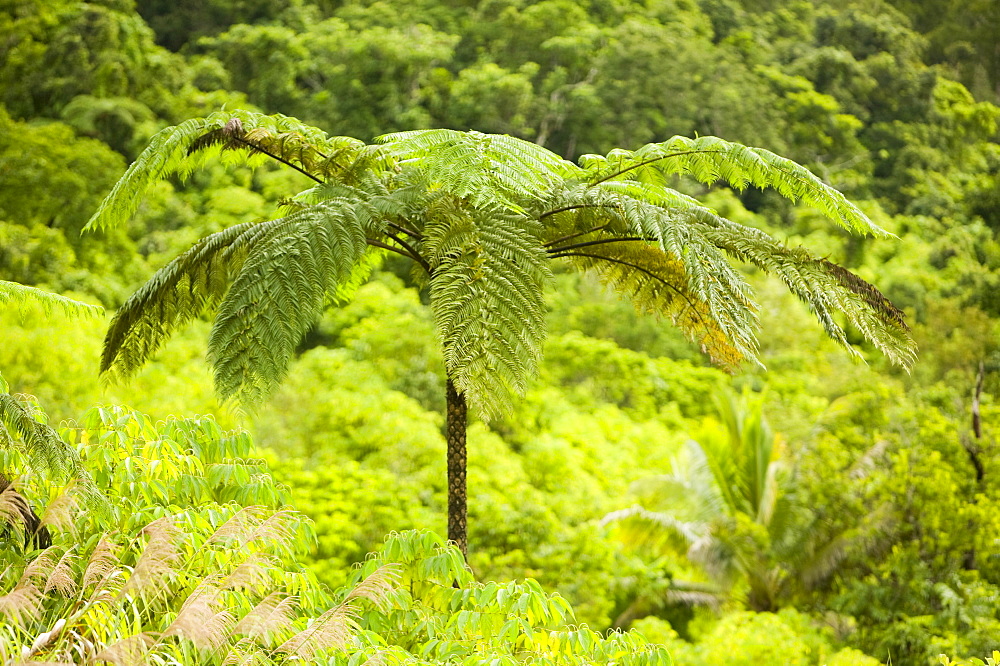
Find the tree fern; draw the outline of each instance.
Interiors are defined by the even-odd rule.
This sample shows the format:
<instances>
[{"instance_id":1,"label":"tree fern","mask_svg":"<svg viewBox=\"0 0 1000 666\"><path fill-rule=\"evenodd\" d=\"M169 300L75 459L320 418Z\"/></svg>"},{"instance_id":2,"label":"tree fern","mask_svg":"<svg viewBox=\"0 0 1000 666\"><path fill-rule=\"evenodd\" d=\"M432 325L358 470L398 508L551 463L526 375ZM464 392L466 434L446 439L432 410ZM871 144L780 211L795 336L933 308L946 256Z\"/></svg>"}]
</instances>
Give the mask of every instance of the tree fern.
<instances>
[{"instance_id":1,"label":"tree fern","mask_svg":"<svg viewBox=\"0 0 1000 666\"><path fill-rule=\"evenodd\" d=\"M902 314L876 288L846 270L797 248L787 248L760 231L734 224L670 187L673 176L685 174L708 184L721 180L736 188L766 187L817 209L851 232L885 234L856 207L803 167L767 151L710 137L674 138L633 151L615 150L604 156L585 156L577 166L534 144L506 136L448 130L422 130L385 135L372 147L346 137L331 137L292 118L239 111L220 113L163 130L129 169L87 226L96 230L127 219L150 184L172 175L184 176L210 158L255 166L271 160L304 174L315 184L284 203L285 217L239 226L209 236L155 275L118 313L107 336L101 371L111 378L130 376L176 327L207 310L217 310L209 345L219 394L252 402L262 401L283 377L294 348L329 300L364 275L375 253L390 252L412 260L417 283L427 290L442 344L449 389L448 423L450 491L464 494L465 398L486 418L494 416L523 394L538 366L544 333L544 294L553 261L562 260L595 274L642 309L670 319L719 364L734 369L745 361L757 362L758 308L748 283L731 261L744 262L775 275L811 307L829 335L857 355L837 317L842 316L894 362L909 367L915 354ZM464 544L464 526L450 535Z\"/></svg>"}]
</instances>

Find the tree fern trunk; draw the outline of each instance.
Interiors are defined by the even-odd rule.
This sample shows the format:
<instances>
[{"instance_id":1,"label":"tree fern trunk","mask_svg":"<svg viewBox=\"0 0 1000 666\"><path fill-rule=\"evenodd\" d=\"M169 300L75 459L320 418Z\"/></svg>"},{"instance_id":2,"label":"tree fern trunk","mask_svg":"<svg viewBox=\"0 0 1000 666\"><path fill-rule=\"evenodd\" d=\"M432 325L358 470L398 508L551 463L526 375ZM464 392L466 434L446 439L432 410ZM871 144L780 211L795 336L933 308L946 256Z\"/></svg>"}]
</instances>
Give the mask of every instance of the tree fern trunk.
<instances>
[{"instance_id":1,"label":"tree fern trunk","mask_svg":"<svg viewBox=\"0 0 1000 666\"><path fill-rule=\"evenodd\" d=\"M464 395L457 391L450 377L447 381L447 421L446 425L448 484L448 538L456 543L462 551L463 555L467 555L467 506L466 473L467 462L466 447L467 407Z\"/></svg>"}]
</instances>

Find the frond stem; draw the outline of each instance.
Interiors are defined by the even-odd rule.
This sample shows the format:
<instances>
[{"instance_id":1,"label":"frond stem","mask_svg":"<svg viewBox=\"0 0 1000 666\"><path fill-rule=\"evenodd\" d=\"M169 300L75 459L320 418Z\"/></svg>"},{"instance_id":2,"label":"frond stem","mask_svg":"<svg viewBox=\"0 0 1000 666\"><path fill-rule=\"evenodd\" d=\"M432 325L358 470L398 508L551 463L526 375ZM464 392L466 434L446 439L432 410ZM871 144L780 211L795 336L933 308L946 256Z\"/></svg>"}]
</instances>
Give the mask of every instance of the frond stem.
<instances>
[{"instance_id":1,"label":"frond stem","mask_svg":"<svg viewBox=\"0 0 1000 666\"><path fill-rule=\"evenodd\" d=\"M545 247L548 248L561 242L574 239L584 235L605 229L609 224L605 224L587 230L571 234L555 239L544 244Z\"/></svg>"},{"instance_id":2,"label":"frond stem","mask_svg":"<svg viewBox=\"0 0 1000 666\"><path fill-rule=\"evenodd\" d=\"M418 240L423 240L423 235L416 230L407 227L396 223L390 222L386 223L393 228L410 236Z\"/></svg>"},{"instance_id":3,"label":"frond stem","mask_svg":"<svg viewBox=\"0 0 1000 666\"><path fill-rule=\"evenodd\" d=\"M397 235L387 231L386 235L397 243L408 252L415 261L424 268L429 276L431 273L431 268L428 262L409 244Z\"/></svg>"},{"instance_id":4,"label":"frond stem","mask_svg":"<svg viewBox=\"0 0 1000 666\"><path fill-rule=\"evenodd\" d=\"M602 239L557 247L551 247L546 250L551 254L590 246L621 242L640 241L652 242L658 239L647 237L623 237L621 238L616 238Z\"/></svg>"},{"instance_id":5,"label":"frond stem","mask_svg":"<svg viewBox=\"0 0 1000 666\"><path fill-rule=\"evenodd\" d=\"M577 204L575 205L570 205L547 211L539 215L538 219L541 220L547 217L563 212L580 209L591 208L612 208L617 207L612 204Z\"/></svg>"},{"instance_id":6,"label":"frond stem","mask_svg":"<svg viewBox=\"0 0 1000 666\"><path fill-rule=\"evenodd\" d=\"M716 149L709 150L697 150L683 151L649 159L626 168L622 169L605 176L591 183L591 187L615 178L628 172L656 162L662 160L674 157L692 154L715 153L722 152Z\"/></svg>"},{"instance_id":7,"label":"frond stem","mask_svg":"<svg viewBox=\"0 0 1000 666\"><path fill-rule=\"evenodd\" d=\"M374 239L367 238L366 243L370 246L374 246L400 255L408 258L414 261L418 261L416 257L401 249L381 242Z\"/></svg>"},{"instance_id":8,"label":"frond stem","mask_svg":"<svg viewBox=\"0 0 1000 666\"><path fill-rule=\"evenodd\" d=\"M658 281L684 299L701 324L707 328L708 324L701 316L696 306L686 294L675 286L663 278L637 264L623 260L606 257L583 252L563 252L563 253L551 255L551 258L561 258L574 256L602 260L626 266L645 274Z\"/></svg>"},{"instance_id":9,"label":"frond stem","mask_svg":"<svg viewBox=\"0 0 1000 666\"><path fill-rule=\"evenodd\" d=\"M254 150L262 153L296 170L318 183L322 184L325 182L313 174L307 171L303 168L271 152L252 142L246 140L239 136L232 136L234 140Z\"/></svg>"}]
</instances>

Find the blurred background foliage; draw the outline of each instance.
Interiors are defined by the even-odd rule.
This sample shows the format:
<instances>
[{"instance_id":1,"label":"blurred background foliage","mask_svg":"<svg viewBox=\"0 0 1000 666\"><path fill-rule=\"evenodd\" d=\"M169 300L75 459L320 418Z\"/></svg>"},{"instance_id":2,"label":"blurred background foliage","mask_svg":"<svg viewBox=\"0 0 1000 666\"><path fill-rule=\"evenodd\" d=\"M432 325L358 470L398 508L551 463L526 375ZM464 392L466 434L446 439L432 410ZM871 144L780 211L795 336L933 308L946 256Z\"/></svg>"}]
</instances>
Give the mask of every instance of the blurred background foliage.
<instances>
[{"instance_id":1,"label":"blurred background foliage","mask_svg":"<svg viewBox=\"0 0 1000 666\"><path fill-rule=\"evenodd\" d=\"M470 563L479 581L536 579L574 604L577 619L595 629L634 626L670 649L676 663L930 664L943 652L958 660L1000 649L1000 456L996 440L1000 381L1000 63L1000 10L992 0L586 0L421 0L402 4L370 0L0 0L0 278L42 287L113 309L158 267L206 233L272 214L281 198L304 186L295 172L214 167L155 188L128 227L102 236L78 233L99 202L156 129L226 106L280 112L364 141L390 131L437 126L515 134L570 157L696 132L765 147L806 164L900 239L850 239L801 209L760 191L712 191L684 182L724 215L810 247L880 286L908 314L921 354L911 375L892 369L867 347L868 366L853 364L810 323L803 306L753 274L762 302L764 370L724 375L666 323L641 315L588 278L557 272L549 297L549 334L540 378L510 416L470 427ZM205 322L176 337L130 386L102 386L95 377L105 320L67 320L28 306L0 309L0 368L13 393L35 395L54 425L70 424L95 403L128 404L151 421L211 413L221 429L248 428L260 459L291 504L312 520L317 545L296 559L332 589L352 581L351 569L390 532L414 528L444 531L442 367L428 311L405 268L389 259L348 305L330 309L305 340L287 381L266 407L253 414L216 402L205 362ZM21 474L12 458L0 473Z\"/></svg>"}]
</instances>

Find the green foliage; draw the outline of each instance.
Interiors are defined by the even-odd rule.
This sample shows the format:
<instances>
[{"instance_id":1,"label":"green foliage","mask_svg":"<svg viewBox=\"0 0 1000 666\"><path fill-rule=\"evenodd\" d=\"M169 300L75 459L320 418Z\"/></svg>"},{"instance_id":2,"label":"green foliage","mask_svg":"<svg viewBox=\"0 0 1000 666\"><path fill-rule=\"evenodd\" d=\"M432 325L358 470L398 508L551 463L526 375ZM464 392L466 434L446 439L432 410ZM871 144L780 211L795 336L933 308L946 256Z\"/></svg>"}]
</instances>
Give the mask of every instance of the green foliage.
<instances>
[{"instance_id":1,"label":"green foliage","mask_svg":"<svg viewBox=\"0 0 1000 666\"><path fill-rule=\"evenodd\" d=\"M632 152L617 150L604 157L585 156L578 168L541 147L512 137L446 130L413 131L382 137L382 149L341 137L334 139L291 118L240 112L193 120L158 133L88 223L90 228L104 228L133 214L148 187L173 173L186 174L210 156L222 154L253 165L266 155L303 173L321 185L303 193L287 218L234 226L207 238L162 270L121 309L109 331L101 370L113 377L130 376L177 326L215 306L219 308L209 346L219 395L258 403L284 377L291 352L317 319L327 295L357 278L356 265L365 268L366 245L404 255L423 270L449 376L486 419L506 409L535 373L544 334L543 292L550 275L549 258L571 258L582 268L599 270L612 286L635 297L637 307L670 317L718 361L735 367L743 358L756 360L756 308L747 285L722 252L780 274L794 292L811 305L832 337L850 348L842 329L832 320L831 309L839 309L894 362L907 367L915 354L901 313L873 286L835 264L784 248L762 232L726 221L668 186L665 177L684 172L709 183L721 177L737 187L771 187L792 200L801 198L853 230L878 231L858 209L799 165L771 153L708 137L691 141L679 137Z\"/></svg>"},{"instance_id":2,"label":"green foliage","mask_svg":"<svg viewBox=\"0 0 1000 666\"><path fill-rule=\"evenodd\" d=\"M745 369L731 383L758 392L768 383L764 412L785 439L787 465L794 464L799 525L811 535L778 568L811 560L826 572L785 600L835 631L818 643L803 623L780 616L792 633L768 624L794 661L805 644L813 663L865 663L846 643L892 663L931 663L939 653L987 656L996 645L995 413L1000 201L994 2L945 0L872 2L684 0L656 2L370 2L215 0L173 2L0 0L0 104L0 278L117 307L145 277L211 234L355 194L393 193L380 211L437 224L465 224L471 205L428 187L459 183L497 220L579 204L613 204L614 209L575 209L544 217L545 243L613 221L618 235L647 236L646 210L631 203L653 196L679 214L651 231L694 252L664 257L658 241L610 243L606 229L564 240L579 255L548 262L542 281L547 335L514 352L524 368L537 365L540 376L509 374L507 404L525 383L525 397L492 421L471 426L472 568L487 580L535 579L567 596L590 626L623 625L635 610L668 617L685 642L643 627L653 639L669 640L675 661L695 664L714 623L711 610L673 603L719 597L684 556L670 553L648 564L622 552L595 520L628 503L626 489L640 477L666 473L686 438L701 435L722 372L703 367L703 352L727 365L742 362L727 330L769 370ZM424 271L390 250L368 246L366 261L385 251L384 269L345 309L312 310L320 323L289 356L288 379L253 423L293 501L316 521L320 547L299 560L332 586L390 529L440 527L444 364ZM127 402L157 417L219 410L203 365L211 310L190 315L189 328L155 351L128 389L94 383L103 319L48 320L39 304L25 302L4 312L0 362L21 413L41 418L24 392L38 394L54 427L95 402ZM613 146L662 145L678 134L767 147L798 162L845 195L877 226L902 237L889 243L862 238L772 191L709 185L670 170L675 162L711 181L714 156L675 156L644 172L674 193L631 179L606 181L588 195L569 162L550 165L564 189L534 187L480 158L505 159L470 128L527 139L569 160L588 153L635 160ZM76 233L124 166L159 128L224 109L251 105L364 139L409 128L450 127L415 140L450 150L460 168L438 163L433 176L393 173L391 147L308 135L308 129L254 116L256 146L241 146L222 131L235 112L208 128L202 152L178 154L181 170L149 188L128 222L99 236ZM866 312L894 316L877 294L830 267L836 263L880 287L913 326L921 358L909 376L893 372L865 341ZM442 257L477 286L476 255L502 276L503 263L482 248L503 238L438 236L472 254ZM738 546L755 557L781 548L750 519L728 526ZM316 186L273 215L275 203L315 181L264 156L260 148L347 190ZM853 366L809 324L812 306L827 332L874 365ZM969 407L983 360L982 438L971 433ZM181 280L163 292L196 308L208 288L195 272L195 293L187 296ZM755 304L732 321L712 317L744 296ZM672 605L631 608L633 599L666 596ZM881 345L901 357L905 342L889 333ZM722 659L737 660L751 647L732 641ZM718 290L712 280L725 275L744 290ZM217 415L226 429L245 417L237 411ZM392 233L420 252L422 241L393 228ZM14 433L17 470L29 451ZM40 491L29 507L43 511L49 495ZM790 286L809 306L783 296ZM404 249L384 234L371 239Z\"/></svg>"},{"instance_id":3,"label":"green foliage","mask_svg":"<svg viewBox=\"0 0 1000 666\"><path fill-rule=\"evenodd\" d=\"M0 636L0 652L23 659L86 663L157 658L212 663L253 655L277 663L333 644L306 630L305 617L321 613L331 599L291 561L313 534L297 513L280 507L284 494L260 463L247 458L251 441L245 433L225 433L209 418L155 422L126 408L94 408L75 426L62 430L63 442L76 448L84 473L92 476L104 499L97 511L82 502L83 489L35 467L22 478L18 491L34 506L41 507L41 523L53 534L52 545L42 552L22 552L9 540L0 552L5 572L1 611L7 620ZM368 597L386 584L384 573L368 582ZM343 598L337 612L344 616L354 603ZM17 455L5 461L16 466Z\"/></svg>"},{"instance_id":4,"label":"green foliage","mask_svg":"<svg viewBox=\"0 0 1000 666\"><path fill-rule=\"evenodd\" d=\"M427 532L412 532L404 535L391 535L379 553L365 562L353 578L358 580L383 566L402 566L401 586L388 611L375 610L361 615L360 625L385 635L390 646L389 653L415 657L418 663L481 664L553 664L565 660L585 664L617 663L636 666L672 663L666 649L650 644L637 632L600 634L583 625L574 625L572 609L562 597L545 593L535 581L482 584L474 581L457 548L445 546L439 537Z\"/></svg>"},{"instance_id":5,"label":"green foliage","mask_svg":"<svg viewBox=\"0 0 1000 666\"><path fill-rule=\"evenodd\" d=\"M690 597L698 603L717 603L720 595L736 593L752 611L775 611L828 581L844 558L866 556L887 544L885 515L872 510L869 524L831 529L822 525L799 490L794 468L789 464L783 439L772 432L762 413L763 401L724 395L716 400L720 422L705 428L672 463L670 474L642 479L632 487L639 503L611 513L603 519L616 527L617 536L631 546L661 557L676 553L684 555L703 572L714 585L702 590L703 598ZM669 606L684 597L670 589L659 598L636 598L634 614L642 615L639 609Z\"/></svg>"},{"instance_id":6,"label":"green foliage","mask_svg":"<svg viewBox=\"0 0 1000 666\"><path fill-rule=\"evenodd\" d=\"M285 495L262 462L249 459L251 440L245 432L226 433L209 417L156 423L126 407L92 409L79 424L62 431L108 500L105 509L98 513L79 504L80 488L61 484L44 470L24 477L19 492L43 509L41 522L54 533L53 544L43 551L22 552L8 540L0 551L5 574L0 609L6 621L0 630L0 654L25 661L130 662L164 659L190 663L229 663L234 659L253 659L255 663L359 663L371 657L395 663L485 664L494 659L552 665L568 658L580 663L669 664L669 655L634 633L605 636L573 623L572 608L559 596L545 594L535 581L503 584L475 582L459 551L427 531L390 536L380 552L348 575L348 584L331 595L293 561L315 537L312 526L293 510L281 507ZM0 496L5 517L14 496L9 490Z\"/></svg>"},{"instance_id":7,"label":"green foliage","mask_svg":"<svg viewBox=\"0 0 1000 666\"><path fill-rule=\"evenodd\" d=\"M66 315L96 316L102 312L102 308L63 296L17 283L0 280L0 305L7 306L11 305L22 306L27 303L38 304L42 306L47 313L58 307Z\"/></svg>"},{"instance_id":8,"label":"green foliage","mask_svg":"<svg viewBox=\"0 0 1000 666\"><path fill-rule=\"evenodd\" d=\"M6 0L0 29L11 37L0 48L0 79L5 82L0 101L16 118L37 117L58 118L64 107L80 95L93 95L101 98L128 97L162 113L167 110L169 95L183 86L183 61L178 57L154 46L152 32L134 11L130 3L92 2L78 3L61 0L53 2L30 1L25 3Z\"/></svg>"}]
</instances>

